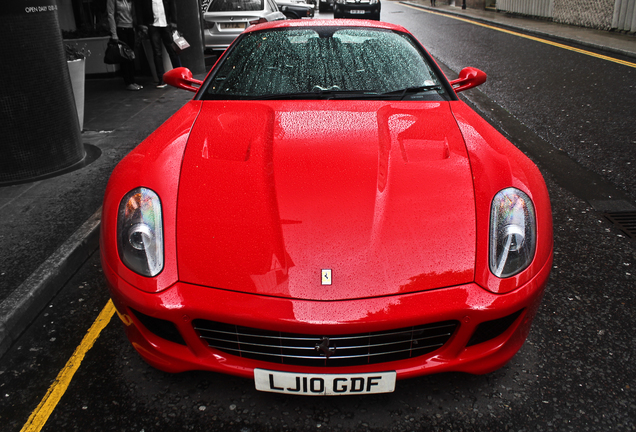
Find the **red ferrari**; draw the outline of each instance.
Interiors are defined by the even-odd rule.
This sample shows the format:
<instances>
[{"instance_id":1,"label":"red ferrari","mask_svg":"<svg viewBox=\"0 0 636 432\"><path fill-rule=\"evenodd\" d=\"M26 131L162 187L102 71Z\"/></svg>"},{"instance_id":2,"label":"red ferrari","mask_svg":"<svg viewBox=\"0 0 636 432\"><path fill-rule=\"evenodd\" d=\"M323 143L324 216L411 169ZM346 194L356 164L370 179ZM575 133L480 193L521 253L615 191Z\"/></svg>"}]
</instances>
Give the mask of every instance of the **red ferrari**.
<instances>
[{"instance_id":1,"label":"red ferrari","mask_svg":"<svg viewBox=\"0 0 636 432\"><path fill-rule=\"evenodd\" d=\"M425 49L404 28L386 23L354 20L292 21L251 26L228 48L204 81L195 80L187 69L178 68L165 75L166 83L195 92L196 96L120 162L112 174L105 194L101 228L102 263L112 297L133 346L150 365L170 373L196 369L239 375L254 380L257 390L304 395L364 394L394 391L396 380L445 371L488 373L506 364L525 342L548 279L553 255L552 219L548 193L540 172L533 163L455 95L484 82L487 75L473 67L462 70L458 79L449 82Z\"/></svg>"}]
</instances>

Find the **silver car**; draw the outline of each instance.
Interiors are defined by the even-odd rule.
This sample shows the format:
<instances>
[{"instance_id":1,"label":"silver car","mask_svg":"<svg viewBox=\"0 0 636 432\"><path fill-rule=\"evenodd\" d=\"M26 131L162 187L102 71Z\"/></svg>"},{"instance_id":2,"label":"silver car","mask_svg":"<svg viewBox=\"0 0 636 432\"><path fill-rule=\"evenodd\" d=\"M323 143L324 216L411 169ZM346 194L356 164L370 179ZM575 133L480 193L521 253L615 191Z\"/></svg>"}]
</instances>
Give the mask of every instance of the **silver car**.
<instances>
[{"instance_id":1,"label":"silver car","mask_svg":"<svg viewBox=\"0 0 636 432\"><path fill-rule=\"evenodd\" d=\"M286 19L285 15L278 8L274 0L212 0L204 13L204 38L205 48L209 50L223 50L227 48L236 37L248 27L250 23L259 22L282 20Z\"/></svg>"},{"instance_id":2,"label":"silver car","mask_svg":"<svg viewBox=\"0 0 636 432\"><path fill-rule=\"evenodd\" d=\"M276 3L280 11L285 15L287 19L291 19L314 18L314 4L309 4L303 0L275 0Z\"/></svg>"}]
</instances>

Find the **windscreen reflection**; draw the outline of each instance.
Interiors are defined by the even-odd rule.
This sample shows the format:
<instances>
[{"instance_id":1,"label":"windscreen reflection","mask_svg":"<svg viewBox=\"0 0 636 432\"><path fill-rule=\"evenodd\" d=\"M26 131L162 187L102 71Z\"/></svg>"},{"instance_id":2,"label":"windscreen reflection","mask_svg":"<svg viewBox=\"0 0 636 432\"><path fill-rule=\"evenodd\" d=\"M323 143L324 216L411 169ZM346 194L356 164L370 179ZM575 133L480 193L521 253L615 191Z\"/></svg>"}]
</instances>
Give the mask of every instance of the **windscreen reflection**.
<instances>
[{"instance_id":1,"label":"windscreen reflection","mask_svg":"<svg viewBox=\"0 0 636 432\"><path fill-rule=\"evenodd\" d=\"M419 49L408 36L396 32L362 28L336 28L327 31L310 29L279 29L245 34L224 60L208 85L203 99L241 99L312 98L328 95L340 96L344 99L372 98L395 91L398 98L404 98L408 90L408 99L421 98L423 93L429 94L426 100L447 100L442 85Z\"/></svg>"}]
</instances>

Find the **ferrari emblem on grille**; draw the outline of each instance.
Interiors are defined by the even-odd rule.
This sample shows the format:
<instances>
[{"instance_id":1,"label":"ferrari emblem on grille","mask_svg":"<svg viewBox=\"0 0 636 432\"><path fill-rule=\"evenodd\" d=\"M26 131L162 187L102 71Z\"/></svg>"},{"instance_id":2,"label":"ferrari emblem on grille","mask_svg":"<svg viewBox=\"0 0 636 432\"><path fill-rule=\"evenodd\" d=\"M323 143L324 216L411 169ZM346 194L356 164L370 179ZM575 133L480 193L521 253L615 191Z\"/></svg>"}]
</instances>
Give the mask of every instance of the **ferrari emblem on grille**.
<instances>
[{"instance_id":1,"label":"ferrari emblem on grille","mask_svg":"<svg viewBox=\"0 0 636 432\"><path fill-rule=\"evenodd\" d=\"M322 269L321 273L322 279L321 285L331 285L332 283L332 270L330 269Z\"/></svg>"},{"instance_id":2,"label":"ferrari emblem on grille","mask_svg":"<svg viewBox=\"0 0 636 432\"><path fill-rule=\"evenodd\" d=\"M315 347L316 351L317 351L323 355L328 359L331 355L335 353L336 349L335 344L334 347L330 347L330 342L329 337L322 337L321 340L320 344L316 344Z\"/></svg>"}]
</instances>

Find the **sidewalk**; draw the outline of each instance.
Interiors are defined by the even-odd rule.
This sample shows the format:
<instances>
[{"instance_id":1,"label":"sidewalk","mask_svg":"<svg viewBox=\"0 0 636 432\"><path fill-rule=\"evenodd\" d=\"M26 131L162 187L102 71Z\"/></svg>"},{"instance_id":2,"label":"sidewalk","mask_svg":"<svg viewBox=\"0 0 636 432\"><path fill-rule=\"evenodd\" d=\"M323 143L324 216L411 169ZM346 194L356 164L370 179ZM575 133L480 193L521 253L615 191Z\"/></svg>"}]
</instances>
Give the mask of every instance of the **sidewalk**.
<instances>
[{"instance_id":1,"label":"sidewalk","mask_svg":"<svg viewBox=\"0 0 636 432\"><path fill-rule=\"evenodd\" d=\"M139 81L145 88L136 92L125 90L121 77L104 79L87 79L85 93L86 100L84 130L81 137L89 153L95 153L100 156L84 168L55 177L34 182L11 186L0 187L0 357L73 274L98 247L98 231L102 199L107 181L114 167L123 157L191 98L193 93L172 88L156 89L150 77L142 77Z\"/></svg>"},{"instance_id":2,"label":"sidewalk","mask_svg":"<svg viewBox=\"0 0 636 432\"><path fill-rule=\"evenodd\" d=\"M124 156L192 97L192 93L171 88L156 89L149 77L139 81L145 88L138 92L125 91L121 78L86 80L85 124L82 139L92 152L102 153L95 161L83 168L54 178L13 186L0 187L0 357L73 274L98 247L98 232L101 202L108 178L114 167ZM429 7L429 0L415 0L404 3L433 11L475 20L492 25L581 45L630 58L636 58L636 37L557 24L550 22L512 16L507 14L448 6Z\"/></svg>"}]
</instances>

